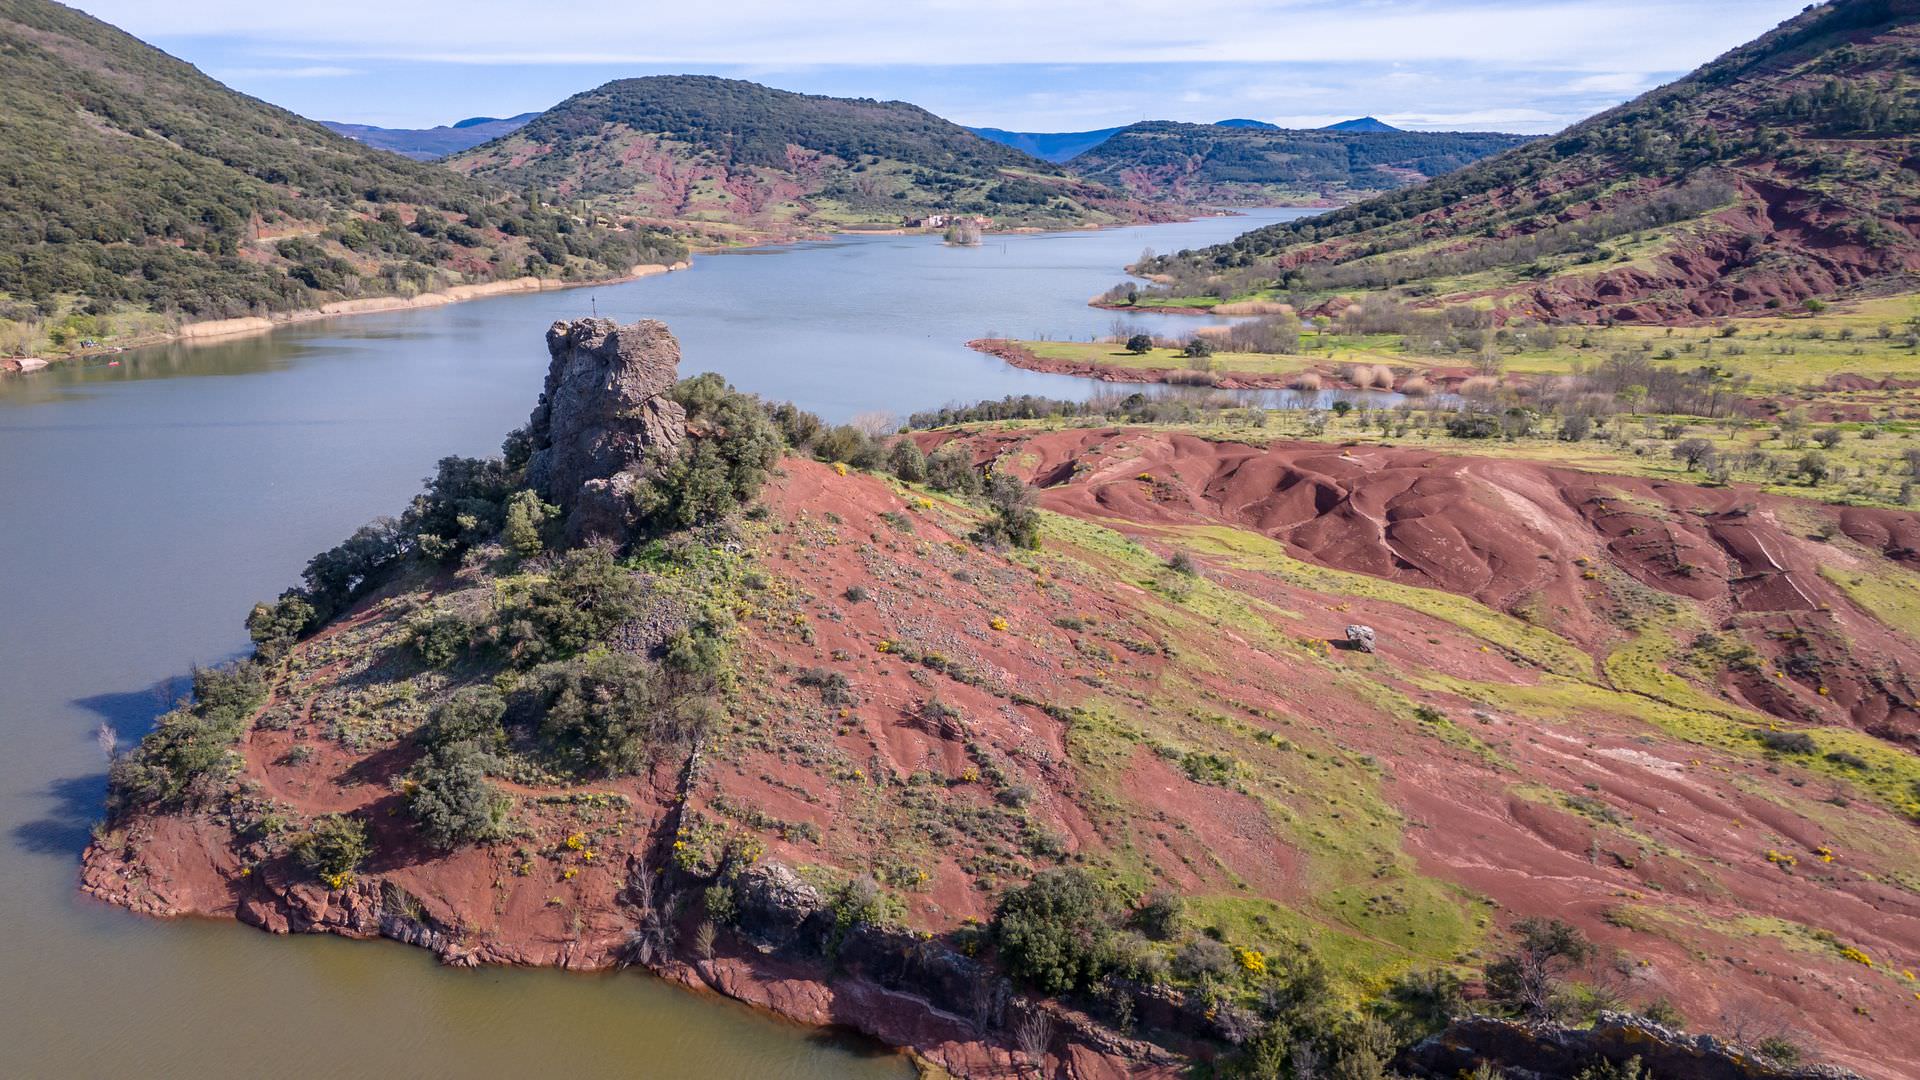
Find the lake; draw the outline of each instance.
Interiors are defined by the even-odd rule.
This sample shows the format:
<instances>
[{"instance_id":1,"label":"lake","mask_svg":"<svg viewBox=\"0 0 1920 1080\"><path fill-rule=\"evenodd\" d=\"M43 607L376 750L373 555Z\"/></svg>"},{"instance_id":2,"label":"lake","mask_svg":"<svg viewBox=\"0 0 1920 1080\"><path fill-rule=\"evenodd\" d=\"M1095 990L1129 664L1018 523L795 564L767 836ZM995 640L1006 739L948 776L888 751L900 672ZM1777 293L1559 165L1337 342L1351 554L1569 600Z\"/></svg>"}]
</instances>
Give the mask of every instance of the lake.
<instances>
[{"instance_id":1,"label":"lake","mask_svg":"<svg viewBox=\"0 0 1920 1080\"><path fill-rule=\"evenodd\" d=\"M927 236L864 237L699 258L692 270L611 286L497 297L444 307L304 323L252 338L150 348L0 382L0 728L0 1038L8 1077L491 1075L808 1078L909 1076L902 1059L855 1041L818 1035L633 974L596 976L518 970L446 971L420 949L318 937L280 938L231 923L151 921L81 898L75 890L77 857L101 808L106 759L94 736L103 722L129 741L145 731L192 668L241 654L247 608L294 582L306 559L378 513L398 513L440 456L489 454L529 414L548 364L542 337L551 321L589 314L666 320L683 344L682 374L716 370L742 388L841 420L1021 392L1081 398L1105 385L1012 369L963 345L986 335L1078 337L1109 331L1116 314L1085 306L1149 246L1162 251L1206 245L1308 210L1270 210L1172 225L989 238L980 248L950 248ZM1161 333L1205 319L1130 316Z\"/></svg>"}]
</instances>

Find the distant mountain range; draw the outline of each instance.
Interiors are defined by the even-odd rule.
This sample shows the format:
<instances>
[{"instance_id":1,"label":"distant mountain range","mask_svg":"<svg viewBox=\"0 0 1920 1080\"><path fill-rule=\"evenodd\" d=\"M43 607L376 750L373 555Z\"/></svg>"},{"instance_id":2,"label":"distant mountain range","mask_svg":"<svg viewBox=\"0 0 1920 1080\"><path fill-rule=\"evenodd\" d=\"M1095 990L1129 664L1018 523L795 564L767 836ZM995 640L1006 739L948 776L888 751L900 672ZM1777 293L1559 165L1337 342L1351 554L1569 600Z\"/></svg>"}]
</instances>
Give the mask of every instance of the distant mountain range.
<instances>
[{"instance_id":1,"label":"distant mountain range","mask_svg":"<svg viewBox=\"0 0 1920 1080\"><path fill-rule=\"evenodd\" d=\"M1136 124L1079 132L1055 133L1016 132L995 128L970 128L975 134L1057 164L1065 163L1104 143L1115 135L1142 126ZM1318 131L1388 133L1402 131L1370 116L1331 124ZM1254 119L1234 118L1219 121L1212 125L1182 125L1188 127L1213 127L1261 131L1284 131L1279 125ZM1143 124L1172 123L1167 121L1147 121Z\"/></svg>"},{"instance_id":2,"label":"distant mountain range","mask_svg":"<svg viewBox=\"0 0 1920 1080\"><path fill-rule=\"evenodd\" d=\"M765 236L826 229L897 227L903 222L958 214L987 216L1001 226L1082 226L1164 218L1175 211L1136 202L1014 148L986 139L911 104L791 93L749 82L706 76L660 76L619 80L568 99L504 137L452 156L447 163L461 173L517 187L533 184L604 213L686 223L711 233Z\"/></svg>"},{"instance_id":3,"label":"distant mountain range","mask_svg":"<svg viewBox=\"0 0 1920 1080\"><path fill-rule=\"evenodd\" d=\"M517 130L537 116L539 112L527 112L508 118L474 117L448 125L425 129L403 129L325 121L320 122L332 131L370 146L391 151L416 160L432 160L468 149Z\"/></svg>"},{"instance_id":4,"label":"distant mountain range","mask_svg":"<svg viewBox=\"0 0 1920 1080\"><path fill-rule=\"evenodd\" d=\"M1209 205L1277 205L1347 201L1415 184L1527 141L1528 137L1484 132L1406 132L1389 128L1296 130L1267 126L1191 124L1159 121L1130 125L1065 163L1073 175L1112 186L1138 199Z\"/></svg>"},{"instance_id":5,"label":"distant mountain range","mask_svg":"<svg viewBox=\"0 0 1920 1080\"><path fill-rule=\"evenodd\" d=\"M1567 129L1430 182L1299 222L1265 227L1206 251L1158 260L1150 267L1190 294L1384 295L1421 304L1492 306L1506 317L1669 324L1783 310L1868 289L1908 288L1920 270L1920 102L1911 73L1920 48L1920 4L1912 0L1838 0L1809 8L1780 27L1673 82Z\"/></svg>"},{"instance_id":6,"label":"distant mountain range","mask_svg":"<svg viewBox=\"0 0 1920 1080\"><path fill-rule=\"evenodd\" d=\"M1059 133L1039 133L1017 132L988 127L968 129L977 135L1055 164L1063 163L1092 148L1123 129L1116 127L1081 132Z\"/></svg>"}]
</instances>

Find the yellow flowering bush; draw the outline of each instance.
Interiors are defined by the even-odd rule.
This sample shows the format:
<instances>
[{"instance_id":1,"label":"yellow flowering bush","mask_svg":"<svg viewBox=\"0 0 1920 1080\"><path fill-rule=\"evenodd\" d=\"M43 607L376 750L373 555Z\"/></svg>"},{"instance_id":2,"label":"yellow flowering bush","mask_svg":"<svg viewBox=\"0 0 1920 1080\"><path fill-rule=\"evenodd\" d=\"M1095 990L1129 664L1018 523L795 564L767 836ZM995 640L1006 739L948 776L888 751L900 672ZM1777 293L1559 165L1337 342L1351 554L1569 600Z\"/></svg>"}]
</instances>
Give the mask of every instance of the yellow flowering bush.
<instances>
[{"instance_id":1,"label":"yellow flowering bush","mask_svg":"<svg viewBox=\"0 0 1920 1080\"><path fill-rule=\"evenodd\" d=\"M1257 949L1243 948L1236 947L1234 951L1236 959L1243 971L1256 976L1265 975L1268 970L1268 960L1263 951Z\"/></svg>"}]
</instances>

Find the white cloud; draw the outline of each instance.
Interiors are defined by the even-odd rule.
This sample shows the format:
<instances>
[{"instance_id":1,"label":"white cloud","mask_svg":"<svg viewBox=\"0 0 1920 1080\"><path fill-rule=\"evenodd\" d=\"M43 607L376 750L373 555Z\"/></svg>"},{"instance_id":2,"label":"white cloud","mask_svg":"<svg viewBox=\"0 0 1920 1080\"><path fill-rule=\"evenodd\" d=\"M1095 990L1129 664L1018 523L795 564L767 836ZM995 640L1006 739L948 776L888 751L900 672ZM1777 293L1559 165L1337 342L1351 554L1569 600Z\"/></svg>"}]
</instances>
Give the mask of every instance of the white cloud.
<instances>
[{"instance_id":1,"label":"white cloud","mask_svg":"<svg viewBox=\"0 0 1920 1080\"><path fill-rule=\"evenodd\" d=\"M354 76L365 73L359 69L334 65L309 65L286 67L244 67L224 68L208 73L221 80L265 80L278 78L299 79L334 78Z\"/></svg>"},{"instance_id":2,"label":"white cloud","mask_svg":"<svg viewBox=\"0 0 1920 1080\"><path fill-rule=\"evenodd\" d=\"M1684 70L1706 58L1701 54L1744 42L1798 9L1802 0L1394 0L1361 5L1345 0L1190 0L1173 13L1159 0L830 0L737 0L724 11L663 0L554 0L533 15L526 0L339 0L326 4L260 4L255 0L92 0L89 11L145 37L209 35L247 38L320 60L383 59L467 63L587 63L729 65L1188 62L1465 61L1594 72L1604 75Z\"/></svg>"}]
</instances>

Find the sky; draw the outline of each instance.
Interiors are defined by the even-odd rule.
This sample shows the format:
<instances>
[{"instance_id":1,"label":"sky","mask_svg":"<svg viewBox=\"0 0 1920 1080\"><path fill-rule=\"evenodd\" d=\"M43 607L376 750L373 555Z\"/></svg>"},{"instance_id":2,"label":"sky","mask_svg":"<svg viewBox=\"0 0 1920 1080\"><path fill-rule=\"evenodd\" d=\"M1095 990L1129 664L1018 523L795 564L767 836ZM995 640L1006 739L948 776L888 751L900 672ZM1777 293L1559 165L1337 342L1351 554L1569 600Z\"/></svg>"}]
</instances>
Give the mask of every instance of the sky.
<instances>
[{"instance_id":1,"label":"sky","mask_svg":"<svg viewBox=\"0 0 1920 1080\"><path fill-rule=\"evenodd\" d=\"M542 109L611 79L656 74L711 73L809 93L908 100L959 123L1027 131L1078 131L1156 119L1210 122L1237 116L1305 128L1367 114L1410 129L1549 133L1680 75L1800 11L1806 0L1140 0L737 0L717 7L677 0L332 0L320 3L249 0L69 0L238 89L313 118L396 127L428 127L472 116L505 116Z\"/></svg>"}]
</instances>

